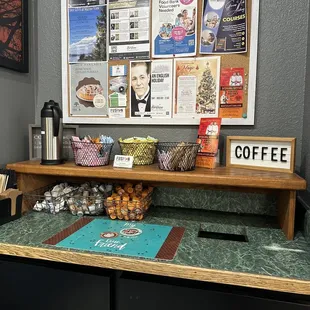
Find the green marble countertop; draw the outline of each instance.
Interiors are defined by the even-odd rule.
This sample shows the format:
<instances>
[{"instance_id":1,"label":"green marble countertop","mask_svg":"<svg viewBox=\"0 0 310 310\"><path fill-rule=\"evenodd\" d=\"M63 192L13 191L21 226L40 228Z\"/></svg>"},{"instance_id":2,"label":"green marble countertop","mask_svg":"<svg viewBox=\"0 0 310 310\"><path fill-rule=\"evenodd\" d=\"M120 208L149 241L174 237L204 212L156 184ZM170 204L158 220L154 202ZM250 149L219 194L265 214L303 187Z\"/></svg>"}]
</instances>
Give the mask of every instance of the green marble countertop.
<instances>
[{"instance_id":1,"label":"green marble countertop","mask_svg":"<svg viewBox=\"0 0 310 310\"><path fill-rule=\"evenodd\" d=\"M226 271L241 274L259 275L276 278L280 278L279 283L285 283L289 280L292 288L285 286L278 291L299 292L294 285L293 280L302 285L301 293L310 293L310 246L301 233L297 233L294 241L287 241L282 231L276 226L274 217L235 215L217 212L157 207L153 207L145 219L146 223L158 224L185 227L186 231L174 260L170 262L160 262L163 266L167 264L172 265L201 268L213 271ZM1 249L12 245L59 250L52 246L43 245L42 242L70 225L79 219L67 213L55 215L40 213L30 212L19 220L0 226L0 254L15 255ZM245 232L249 242L242 242L212 239L198 238L199 229L217 232L239 233ZM96 253L97 256L105 257L110 255ZM254 287L264 287L259 285L248 285ZM71 250L70 252L84 252ZM234 284L233 282L224 282Z\"/></svg>"}]
</instances>

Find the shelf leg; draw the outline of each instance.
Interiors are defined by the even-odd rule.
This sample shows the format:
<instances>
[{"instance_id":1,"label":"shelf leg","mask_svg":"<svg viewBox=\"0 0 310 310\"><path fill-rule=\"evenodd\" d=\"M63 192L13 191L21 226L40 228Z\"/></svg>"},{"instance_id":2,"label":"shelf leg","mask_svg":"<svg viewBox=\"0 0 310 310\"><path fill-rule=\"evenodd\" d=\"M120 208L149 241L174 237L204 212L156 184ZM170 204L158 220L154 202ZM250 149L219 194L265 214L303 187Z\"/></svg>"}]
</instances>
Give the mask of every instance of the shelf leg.
<instances>
[{"instance_id":1,"label":"shelf leg","mask_svg":"<svg viewBox=\"0 0 310 310\"><path fill-rule=\"evenodd\" d=\"M295 219L296 197L296 191L280 191L278 195L277 207L278 211L278 220L281 227L288 240L293 240L294 238L294 229Z\"/></svg>"}]
</instances>

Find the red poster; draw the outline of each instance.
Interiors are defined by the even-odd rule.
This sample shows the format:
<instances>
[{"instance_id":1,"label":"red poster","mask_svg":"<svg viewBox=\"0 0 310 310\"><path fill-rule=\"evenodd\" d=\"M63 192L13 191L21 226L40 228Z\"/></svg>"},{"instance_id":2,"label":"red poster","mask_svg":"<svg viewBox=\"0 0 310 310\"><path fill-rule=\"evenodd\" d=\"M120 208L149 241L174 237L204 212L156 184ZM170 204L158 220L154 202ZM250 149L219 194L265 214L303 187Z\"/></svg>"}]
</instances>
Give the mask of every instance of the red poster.
<instances>
[{"instance_id":1,"label":"red poster","mask_svg":"<svg viewBox=\"0 0 310 310\"><path fill-rule=\"evenodd\" d=\"M244 68L224 68L221 70L220 87L220 116L223 118L242 118L243 113L244 95Z\"/></svg>"},{"instance_id":2,"label":"red poster","mask_svg":"<svg viewBox=\"0 0 310 310\"><path fill-rule=\"evenodd\" d=\"M199 167L211 168L215 168L216 164L216 157L218 150L219 138L221 123L221 118L201 118L198 134L197 143L200 143L202 147L197 157L196 166Z\"/></svg>"}]
</instances>

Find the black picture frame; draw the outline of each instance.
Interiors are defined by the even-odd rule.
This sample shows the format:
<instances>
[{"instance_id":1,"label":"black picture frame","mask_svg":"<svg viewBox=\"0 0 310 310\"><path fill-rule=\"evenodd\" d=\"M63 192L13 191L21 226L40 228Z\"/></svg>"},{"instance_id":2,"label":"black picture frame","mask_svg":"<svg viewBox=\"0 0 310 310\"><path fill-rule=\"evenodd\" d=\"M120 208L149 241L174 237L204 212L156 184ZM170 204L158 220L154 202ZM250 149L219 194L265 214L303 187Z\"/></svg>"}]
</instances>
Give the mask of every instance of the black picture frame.
<instances>
[{"instance_id":1,"label":"black picture frame","mask_svg":"<svg viewBox=\"0 0 310 310\"><path fill-rule=\"evenodd\" d=\"M1 27L5 29L9 32L7 40L3 42L0 36L0 66L9 69L19 72L24 73L29 73L29 49L28 8L28 0L0 0L0 31ZM21 42L20 49L14 49L15 42L11 42L14 38L11 32L14 30L14 33L20 29L21 30L20 39L17 43ZM14 16L14 7L12 8L15 2L18 6L20 1L20 6L16 7L18 14ZM8 6L8 10L1 13L2 9L6 7L4 6ZM10 42L12 46L9 46ZM15 19L17 21L14 23ZM17 56L19 59L17 60Z\"/></svg>"}]
</instances>

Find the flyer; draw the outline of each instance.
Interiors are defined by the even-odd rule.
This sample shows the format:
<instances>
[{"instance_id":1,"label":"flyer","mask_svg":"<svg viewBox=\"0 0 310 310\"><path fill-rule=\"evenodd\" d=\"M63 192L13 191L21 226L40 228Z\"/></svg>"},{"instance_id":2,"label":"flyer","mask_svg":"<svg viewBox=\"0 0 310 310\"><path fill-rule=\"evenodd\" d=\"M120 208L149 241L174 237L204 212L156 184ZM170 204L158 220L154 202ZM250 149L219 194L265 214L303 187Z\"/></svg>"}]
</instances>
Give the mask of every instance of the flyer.
<instances>
[{"instance_id":1,"label":"flyer","mask_svg":"<svg viewBox=\"0 0 310 310\"><path fill-rule=\"evenodd\" d=\"M130 73L130 107L131 113L130 111L131 118L141 117L160 118L171 118L172 114L171 112L172 108L172 91L173 71L172 73L173 64L172 60L162 60L158 61L132 61L130 64L131 68Z\"/></svg>"},{"instance_id":2,"label":"flyer","mask_svg":"<svg viewBox=\"0 0 310 310\"><path fill-rule=\"evenodd\" d=\"M219 139L221 124L221 118L202 118L200 121L199 131L198 132L197 143L201 144L201 148L197 155L196 164L197 167L211 168L215 168L217 163L217 158L216 156L218 152Z\"/></svg>"},{"instance_id":3,"label":"flyer","mask_svg":"<svg viewBox=\"0 0 310 310\"><path fill-rule=\"evenodd\" d=\"M220 117L225 118L242 118L244 111L244 68L224 68L221 70L220 87Z\"/></svg>"},{"instance_id":4,"label":"flyer","mask_svg":"<svg viewBox=\"0 0 310 310\"><path fill-rule=\"evenodd\" d=\"M152 118L172 118L172 104L173 82L173 60L153 60L152 63L151 84L152 86L151 97L151 114Z\"/></svg>"},{"instance_id":5,"label":"flyer","mask_svg":"<svg viewBox=\"0 0 310 310\"><path fill-rule=\"evenodd\" d=\"M216 57L191 58L187 59L175 59L174 69L175 73L174 110L174 116L186 118L191 117L198 118L218 115L220 67L220 57L214 56Z\"/></svg>"},{"instance_id":6,"label":"flyer","mask_svg":"<svg viewBox=\"0 0 310 310\"><path fill-rule=\"evenodd\" d=\"M110 29L109 46L109 56L110 60L114 60L129 59L133 60L138 59L149 59L150 57L150 0L140 0L130 1L114 0L109 2L109 17L110 21L109 25Z\"/></svg>"},{"instance_id":7,"label":"flyer","mask_svg":"<svg viewBox=\"0 0 310 310\"><path fill-rule=\"evenodd\" d=\"M112 108L122 107L126 107L128 102L128 94L129 76L128 69L129 61L109 61L109 91L108 89L109 96L109 106Z\"/></svg>"},{"instance_id":8,"label":"flyer","mask_svg":"<svg viewBox=\"0 0 310 310\"><path fill-rule=\"evenodd\" d=\"M70 40L69 53L69 63L92 61L106 61L107 43L106 6L81 7L69 9L69 36Z\"/></svg>"},{"instance_id":9,"label":"flyer","mask_svg":"<svg viewBox=\"0 0 310 310\"><path fill-rule=\"evenodd\" d=\"M70 101L70 116L108 116L107 85L107 63L104 62L100 63L94 63L78 63L70 65L71 94Z\"/></svg>"},{"instance_id":10,"label":"flyer","mask_svg":"<svg viewBox=\"0 0 310 310\"><path fill-rule=\"evenodd\" d=\"M201 23L200 54L207 54L217 53L221 54L238 53L243 53L247 52L247 15L246 0L203 0L203 15L201 21Z\"/></svg>"},{"instance_id":11,"label":"flyer","mask_svg":"<svg viewBox=\"0 0 310 310\"><path fill-rule=\"evenodd\" d=\"M152 56L155 58L171 57L178 56L180 57L185 56L192 56L196 55L197 17L196 13L197 9L197 0L159 0L157 1L153 1L152 6L152 44L153 42Z\"/></svg>"}]
</instances>

